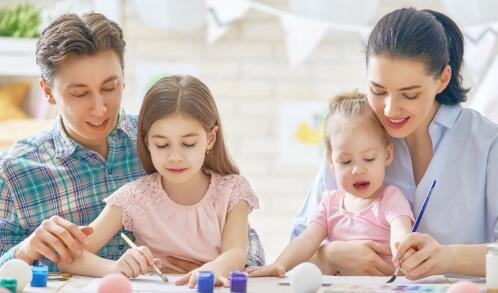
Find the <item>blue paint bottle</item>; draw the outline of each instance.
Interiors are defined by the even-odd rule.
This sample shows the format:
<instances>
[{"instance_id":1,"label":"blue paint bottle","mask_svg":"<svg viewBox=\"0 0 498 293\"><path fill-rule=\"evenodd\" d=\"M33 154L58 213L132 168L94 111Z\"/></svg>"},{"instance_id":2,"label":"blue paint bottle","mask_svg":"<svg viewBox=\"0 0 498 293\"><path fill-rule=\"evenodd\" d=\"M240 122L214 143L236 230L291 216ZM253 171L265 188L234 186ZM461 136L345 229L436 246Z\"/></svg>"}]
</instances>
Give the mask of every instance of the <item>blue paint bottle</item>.
<instances>
[{"instance_id":1,"label":"blue paint bottle","mask_svg":"<svg viewBox=\"0 0 498 293\"><path fill-rule=\"evenodd\" d=\"M32 275L31 286L34 287L45 287L47 286L48 274L48 266L46 265L33 265L32 268Z\"/></svg>"},{"instance_id":2,"label":"blue paint bottle","mask_svg":"<svg viewBox=\"0 0 498 293\"><path fill-rule=\"evenodd\" d=\"M197 285L198 289L197 292L202 293L212 293L214 290L214 272L202 271L198 273Z\"/></svg>"}]
</instances>

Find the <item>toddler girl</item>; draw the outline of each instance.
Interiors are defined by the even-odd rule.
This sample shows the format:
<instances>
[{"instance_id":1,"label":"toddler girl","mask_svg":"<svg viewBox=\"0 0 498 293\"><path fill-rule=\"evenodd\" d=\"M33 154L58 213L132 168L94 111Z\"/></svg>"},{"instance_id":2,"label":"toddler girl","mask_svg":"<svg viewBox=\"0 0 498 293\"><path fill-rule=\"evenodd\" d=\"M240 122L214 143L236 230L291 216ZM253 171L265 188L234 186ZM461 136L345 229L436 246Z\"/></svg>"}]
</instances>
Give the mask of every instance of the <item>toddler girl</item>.
<instances>
[{"instance_id":1,"label":"toddler girl","mask_svg":"<svg viewBox=\"0 0 498 293\"><path fill-rule=\"evenodd\" d=\"M250 276L274 276L283 277L287 271L302 262L309 260L318 249L322 241L326 238L330 241L339 240L372 240L390 245L394 256L397 243L401 242L411 231L413 215L408 202L400 190L394 186L389 186L384 183L385 168L393 161L393 146L383 128L369 106L365 95L355 92L335 96L329 103L329 112L325 121L325 142L330 166L334 171L341 190L327 191L314 216L307 228L295 239L290 243L273 264L249 269Z\"/></svg>"}]
</instances>

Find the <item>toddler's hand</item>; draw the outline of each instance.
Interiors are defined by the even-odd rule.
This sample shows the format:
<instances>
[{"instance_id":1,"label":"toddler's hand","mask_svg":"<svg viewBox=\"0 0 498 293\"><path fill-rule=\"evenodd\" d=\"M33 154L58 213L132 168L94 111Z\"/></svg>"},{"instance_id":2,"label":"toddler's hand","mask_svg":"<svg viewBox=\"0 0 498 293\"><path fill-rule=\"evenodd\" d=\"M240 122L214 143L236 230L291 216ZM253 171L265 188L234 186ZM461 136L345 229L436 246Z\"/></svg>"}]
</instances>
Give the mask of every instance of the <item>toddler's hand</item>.
<instances>
[{"instance_id":1,"label":"toddler's hand","mask_svg":"<svg viewBox=\"0 0 498 293\"><path fill-rule=\"evenodd\" d=\"M286 270L285 269L282 265L274 264L264 266L260 267L255 267L249 268L246 270L249 275L249 277L278 277L282 278L285 277Z\"/></svg>"}]
</instances>

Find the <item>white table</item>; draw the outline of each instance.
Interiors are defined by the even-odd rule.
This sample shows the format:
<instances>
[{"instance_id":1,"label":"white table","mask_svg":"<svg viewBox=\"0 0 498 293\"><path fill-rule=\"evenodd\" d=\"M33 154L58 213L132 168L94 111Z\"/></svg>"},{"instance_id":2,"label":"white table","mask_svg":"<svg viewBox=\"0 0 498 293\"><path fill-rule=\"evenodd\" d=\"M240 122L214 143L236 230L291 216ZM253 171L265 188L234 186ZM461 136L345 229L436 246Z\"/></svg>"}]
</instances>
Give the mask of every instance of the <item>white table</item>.
<instances>
[{"instance_id":1,"label":"white table","mask_svg":"<svg viewBox=\"0 0 498 293\"><path fill-rule=\"evenodd\" d=\"M74 276L67 281L49 281L47 288L36 288L28 287L22 292L31 293L37 292L52 293L84 293L89 292L83 290L93 279L88 277ZM281 285L288 280L279 278L250 278L248 284L248 293L271 293L276 292L289 293L293 292L292 288L287 285ZM340 282L345 283L360 284L367 283L371 280L378 282L389 279L386 277L381 278L369 277L338 277L324 276L324 282L332 282L336 284ZM449 279L442 276L436 276L430 278L424 279L416 282L421 284L439 286L445 286L461 279ZM485 281L482 279L476 281L481 288L485 288ZM229 289L225 288L217 288L214 292L229 292ZM318 293L322 293L333 287L321 287ZM133 292L146 293L159 292L157 291L135 291ZM193 292L191 291L176 291L174 292ZM403 285L405 281L401 280L400 281Z\"/></svg>"}]
</instances>

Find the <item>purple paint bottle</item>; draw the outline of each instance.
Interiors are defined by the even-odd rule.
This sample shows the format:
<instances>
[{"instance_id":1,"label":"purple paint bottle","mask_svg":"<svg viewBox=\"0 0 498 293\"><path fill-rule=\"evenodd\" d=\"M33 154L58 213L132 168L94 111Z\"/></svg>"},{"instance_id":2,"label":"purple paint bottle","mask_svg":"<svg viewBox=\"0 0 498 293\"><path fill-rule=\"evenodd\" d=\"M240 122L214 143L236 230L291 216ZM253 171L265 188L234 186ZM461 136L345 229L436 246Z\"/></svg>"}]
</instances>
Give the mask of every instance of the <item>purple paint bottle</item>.
<instances>
[{"instance_id":1,"label":"purple paint bottle","mask_svg":"<svg viewBox=\"0 0 498 293\"><path fill-rule=\"evenodd\" d=\"M230 282L230 292L237 293L245 293L247 292L247 288L248 274L245 272L238 271L234 271L230 273L230 278L229 276Z\"/></svg>"}]
</instances>

